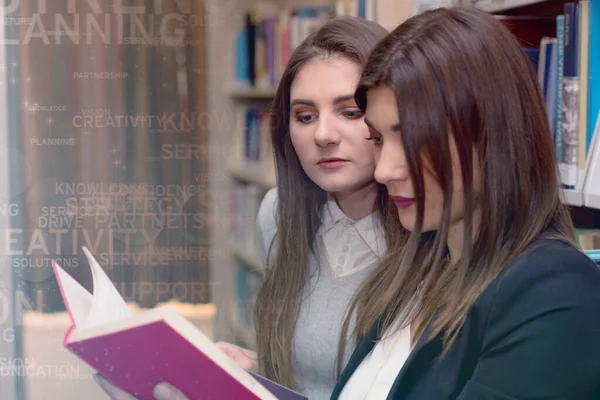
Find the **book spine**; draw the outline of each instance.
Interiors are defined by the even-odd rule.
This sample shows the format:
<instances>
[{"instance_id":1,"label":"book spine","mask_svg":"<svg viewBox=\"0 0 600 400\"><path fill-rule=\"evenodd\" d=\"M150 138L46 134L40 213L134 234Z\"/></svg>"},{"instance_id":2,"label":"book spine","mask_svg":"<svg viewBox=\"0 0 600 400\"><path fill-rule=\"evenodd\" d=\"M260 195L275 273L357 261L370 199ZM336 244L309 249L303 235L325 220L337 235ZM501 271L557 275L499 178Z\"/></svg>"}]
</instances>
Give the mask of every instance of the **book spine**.
<instances>
[{"instance_id":1,"label":"book spine","mask_svg":"<svg viewBox=\"0 0 600 400\"><path fill-rule=\"evenodd\" d=\"M358 17L362 18L366 18L366 0L357 0L357 13Z\"/></svg>"},{"instance_id":2,"label":"book spine","mask_svg":"<svg viewBox=\"0 0 600 400\"><path fill-rule=\"evenodd\" d=\"M276 68L275 61L276 51L275 47L276 37L275 39L276 31L276 21L274 17L269 17L264 20L265 38L266 64L266 70L268 81L269 87L275 87L277 83L276 81L275 66Z\"/></svg>"},{"instance_id":3,"label":"book spine","mask_svg":"<svg viewBox=\"0 0 600 400\"><path fill-rule=\"evenodd\" d=\"M244 156L246 160L251 160L251 137L252 131L251 133L252 127L252 110L247 108L246 112L245 127L244 131L245 135L244 146Z\"/></svg>"},{"instance_id":4,"label":"book spine","mask_svg":"<svg viewBox=\"0 0 600 400\"><path fill-rule=\"evenodd\" d=\"M556 97L555 145L556 154L558 163L562 163L563 158L562 149L563 138L562 131L563 95L563 86L564 64L564 35L565 31L564 20L564 15L558 15L557 19L557 87Z\"/></svg>"},{"instance_id":5,"label":"book spine","mask_svg":"<svg viewBox=\"0 0 600 400\"><path fill-rule=\"evenodd\" d=\"M580 85L579 88L579 127L578 132L579 136L578 141L578 185L582 185L585 177L586 151L587 135L588 89L589 31L589 0L580 0L578 7L578 22L579 26L578 37L578 72Z\"/></svg>"},{"instance_id":6,"label":"book spine","mask_svg":"<svg viewBox=\"0 0 600 400\"><path fill-rule=\"evenodd\" d=\"M281 60L280 69L282 73L284 71L289 61L291 51L290 36L290 15L286 12L282 14L280 20L281 49Z\"/></svg>"},{"instance_id":7,"label":"book spine","mask_svg":"<svg viewBox=\"0 0 600 400\"><path fill-rule=\"evenodd\" d=\"M247 61L249 80L251 85L254 86L256 78L255 61L255 54L256 50L255 41L256 30L253 19L251 13L246 13L246 23L247 55Z\"/></svg>"},{"instance_id":8,"label":"book spine","mask_svg":"<svg viewBox=\"0 0 600 400\"><path fill-rule=\"evenodd\" d=\"M578 146L579 108L579 83L577 65L578 32L577 3L568 3L564 5L565 25L564 73L563 80L563 168L561 172L563 186L568 189L575 189L577 184L578 174L577 166Z\"/></svg>"},{"instance_id":9,"label":"book spine","mask_svg":"<svg viewBox=\"0 0 600 400\"><path fill-rule=\"evenodd\" d=\"M548 44L549 58L549 66L546 83L547 87L546 91L547 93L546 106L550 131L553 141L556 141L555 135L556 113L557 76L558 59L557 42L557 38L552 38Z\"/></svg>"},{"instance_id":10,"label":"book spine","mask_svg":"<svg viewBox=\"0 0 600 400\"><path fill-rule=\"evenodd\" d=\"M256 14L256 32L255 41L256 51L255 55L256 81L256 86L265 89L268 85L267 86L266 56L265 29L264 20L262 19L262 15Z\"/></svg>"},{"instance_id":11,"label":"book spine","mask_svg":"<svg viewBox=\"0 0 600 400\"><path fill-rule=\"evenodd\" d=\"M242 28L237 31L236 48L235 60L236 76L235 78L237 83L246 85L250 84L250 79L249 75L248 62L247 32L246 28Z\"/></svg>"},{"instance_id":12,"label":"book spine","mask_svg":"<svg viewBox=\"0 0 600 400\"><path fill-rule=\"evenodd\" d=\"M588 121L586 147L586 153L589 154L591 144L594 134L596 121L600 112L600 51L597 50L600 48L600 2L596 0L590 2L589 7L589 48L593 51L589 51L588 86Z\"/></svg>"}]
</instances>

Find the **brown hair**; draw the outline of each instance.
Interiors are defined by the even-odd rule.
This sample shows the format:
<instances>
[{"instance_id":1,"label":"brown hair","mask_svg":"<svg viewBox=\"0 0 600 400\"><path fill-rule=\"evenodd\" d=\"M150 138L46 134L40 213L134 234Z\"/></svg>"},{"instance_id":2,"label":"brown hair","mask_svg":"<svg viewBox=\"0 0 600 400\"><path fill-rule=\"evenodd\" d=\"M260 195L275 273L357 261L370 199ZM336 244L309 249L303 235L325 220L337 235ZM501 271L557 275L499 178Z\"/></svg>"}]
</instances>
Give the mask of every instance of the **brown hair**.
<instances>
[{"instance_id":1,"label":"brown hair","mask_svg":"<svg viewBox=\"0 0 600 400\"><path fill-rule=\"evenodd\" d=\"M305 63L313 59L340 56L363 66L375 44L387 34L386 30L374 22L348 17L340 17L329 21L316 32L307 37L292 54L278 86L272 106L271 120L272 138L276 164L278 201L277 206L277 233L269 251L267 273L255 304L255 321L260 372L266 377L288 387L294 387L291 354L293 334L303 295L303 288L309 277L309 255L316 252L313 243L320 221L320 212L328 194L310 180L302 168L291 141L289 131L290 105L290 89L296 75ZM400 227L395 210L390 204L385 188L381 187L375 206L384 225L387 243L393 243Z\"/></svg>"},{"instance_id":2,"label":"brown hair","mask_svg":"<svg viewBox=\"0 0 600 400\"><path fill-rule=\"evenodd\" d=\"M453 343L465 320L468 310L477 298L508 264L544 233L553 232L552 237L573 244L576 238L567 208L561 202L557 163L544 102L533 67L515 37L493 16L472 7L456 7L432 10L408 19L377 45L363 71L356 95L360 108L367 109L366 92L371 88L389 86L395 91L399 116L399 130L413 186L417 209L417 223L404 247L391 249L376 271L360 290L349 309L358 311L355 332L358 337L365 335L378 320L379 335L389 327L401 310L410 311L401 326L414 323L416 327L412 340L414 345L431 322L429 340L442 333L444 341L443 356ZM464 186L464 247L459 261L447 267L443 261L449 229L451 197L453 188L450 152L450 134L456 142ZM444 208L441 226L435 232L422 232L425 193L422 167L424 158L431 164L444 193ZM474 148L479 156L481 176L481 202L475 197L473 171ZM422 281L419 302L409 302ZM480 212L480 223L474 227L474 212ZM343 338L348 330L348 317L344 326Z\"/></svg>"}]
</instances>

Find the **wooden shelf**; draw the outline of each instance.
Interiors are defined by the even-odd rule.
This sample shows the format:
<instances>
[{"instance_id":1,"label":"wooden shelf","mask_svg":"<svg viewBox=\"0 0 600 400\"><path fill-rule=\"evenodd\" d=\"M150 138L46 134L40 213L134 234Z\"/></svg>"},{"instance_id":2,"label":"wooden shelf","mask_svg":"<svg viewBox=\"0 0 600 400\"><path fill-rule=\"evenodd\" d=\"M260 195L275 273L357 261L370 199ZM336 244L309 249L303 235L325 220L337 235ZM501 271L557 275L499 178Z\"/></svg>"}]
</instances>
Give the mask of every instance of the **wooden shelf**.
<instances>
[{"instance_id":1,"label":"wooden shelf","mask_svg":"<svg viewBox=\"0 0 600 400\"><path fill-rule=\"evenodd\" d=\"M230 97L236 99L264 99L269 100L274 98L275 94L275 89L266 89L268 90L253 88L237 88L230 91Z\"/></svg>"},{"instance_id":2,"label":"wooden shelf","mask_svg":"<svg viewBox=\"0 0 600 400\"><path fill-rule=\"evenodd\" d=\"M232 252L232 256L238 261L250 267L253 271L257 273L262 277L264 276L264 270L265 268L259 256L248 251L245 251L234 247Z\"/></svg>"},{"instance_id":3,"label":"wooden shelf","mask_svg":"<svg viewBox=\"0 0 600 400\"><path fill-rule=\"evenodd\" d=\"M261 170L260 167L251 165L244 165L242 166L238 166L230 167L230 173L231 177L235 179L243 182L255 184L259 186L265 190L269 190L276 186L275 179L270 178L266 176L265 171Z\"/></svg>"},{"instance_id":4,"label":"wooden shelf","mask_svg":"<svg viewBox=\"0 0 600 400\"><path fill-rule=\"evenodd\" d=\"M490 13L498 12L528 6L530 5L544 2L549 0L480 0L473 3L478 7Z\"/></svg>"}]
</instances>

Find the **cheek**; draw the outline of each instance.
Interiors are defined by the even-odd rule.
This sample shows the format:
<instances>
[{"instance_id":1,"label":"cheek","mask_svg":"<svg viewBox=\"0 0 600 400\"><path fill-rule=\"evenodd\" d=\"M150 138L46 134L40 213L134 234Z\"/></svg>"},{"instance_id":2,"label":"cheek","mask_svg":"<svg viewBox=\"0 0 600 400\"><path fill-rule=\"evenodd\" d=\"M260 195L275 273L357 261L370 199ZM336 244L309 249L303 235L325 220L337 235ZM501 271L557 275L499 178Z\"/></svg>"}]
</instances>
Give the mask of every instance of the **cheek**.
<instances>
[{"instance_id":1,"label":"cheek","mask_svg":"<svg viewBox=\"0 0 600 400\"><path fill-rule=\"evenodd\" d=\"M304 135L296 129L290 129L290 138L295 151L297 155L301 162L307 158L309 150L310 145L309 140L307 140L308 135Z\"/></svg>"},{"instance_id":2,"label":"cheek","mask_svg":"<svg viewBox=\"0 0 600 400\"><path fill-rule=\"evenodd\" d=\"M442 188L437 181L433 177L426 173L424 178L425 180L425 207L423 227L425 231L437 230L441 227L444 209L444 197Z\"/></svg>"},{"instance_id":3,"label":"cheek","mask_svg":"<svg viewBox=\"0 0 600 400\"><path fill-rule=\"evenodd\" d=\"M360 161L362 165L370 167L374 170L376 165L376 151L373 140L372 142L365 139L369 137L368 129L362 120L354 122L353 129L346 134L347 147L351 147L351 151L355 159Z\"/></svg>"}]
</instances>

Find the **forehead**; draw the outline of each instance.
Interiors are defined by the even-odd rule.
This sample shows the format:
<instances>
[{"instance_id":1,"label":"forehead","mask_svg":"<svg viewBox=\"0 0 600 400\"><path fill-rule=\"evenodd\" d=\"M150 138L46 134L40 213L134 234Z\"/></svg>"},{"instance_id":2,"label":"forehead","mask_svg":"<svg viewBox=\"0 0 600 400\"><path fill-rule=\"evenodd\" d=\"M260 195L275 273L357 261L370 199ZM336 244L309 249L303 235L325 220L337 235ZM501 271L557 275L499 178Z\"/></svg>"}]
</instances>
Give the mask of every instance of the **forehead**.
<instances>
[{"instance_id":1,"label":"forehead","mask_svg":"<svg viewBox=\"0 0 600 400\"><path fill-rule=\"evenodd\" d=\"M290 95L291 99L298 98L312 99L319 98L333 98L342 95L346 95L355 91L360 75L360 68L358 64L338 55L326 58L316 58L307 62L300 68L293 81L290 90Z\"/></svg>"},{"instance_id":2,"label":"forehead","mask_svg":"<svg viewBox=\"0 0 600 400\"><path fill-rule=\"evenodd\" d=\"M365 116L372 125L381 132L390 130L392 126L397 125L399 121L396 96L392 88L388 86L379 87L368 89L366 95L367 99Z\"/></svg>"}]
</instances>

